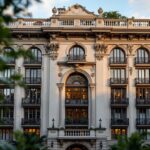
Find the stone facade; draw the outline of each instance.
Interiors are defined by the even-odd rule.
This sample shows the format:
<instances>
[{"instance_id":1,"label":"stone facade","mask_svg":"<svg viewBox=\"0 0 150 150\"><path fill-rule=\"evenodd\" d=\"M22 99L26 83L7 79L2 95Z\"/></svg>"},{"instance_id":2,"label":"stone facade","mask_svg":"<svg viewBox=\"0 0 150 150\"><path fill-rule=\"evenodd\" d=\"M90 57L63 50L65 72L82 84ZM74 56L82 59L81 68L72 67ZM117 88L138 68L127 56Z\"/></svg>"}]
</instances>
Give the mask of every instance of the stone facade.
<instances>
[{"instance_id":1,"label":"stone facade","mask_svg":"<svg viewBox=\"0 0 150 150\"><path fill-rule=\"evenodd\" d=\"M27 83L31 89L39 89L41 98L40 105L28 105L22 104L21 99L27 96L24 89L20 87L15 87L14 98L14 117L13 130L24 129L33 130L39 128L41 135L47 135L48 139L48 147L52 150L100 150L98 149L108 150L108 145L112 143L114 138L119 134L125 134L129 135L136 130L144 129L148 131L150 128L150 122L148 117L150 108L150 31L150 20L142 19L129 19L125 20L111 19L102 19L102 9L98 10L98 15L88 11L82 6L77 4L68 8L67 10L63 8L53 9L53 15L48 19L19 19L7 26L11 29L14 40L13 50L19 47L26 49L37 49L41 51L42 55L42 60L41 64L37 63L26 64L22 58L17 59L15 67L26 79L27 70L37 68L41 69L41 83ZM87 83L82 85L87 91L87 103L82 105L81 101L78 105L76 102L67 104L67 94L66 89L69 87L82 87L78 81L74 81L72 86L67 84L68 79L71 75L83 77ZM83 113L81 110L85 111L85 115L87 118L87 123L83 123L83 119L78 123L73 122L67 125L66 119L66 115L70 115L69 109L72 111L78 110L81 118ZM29 123L20 121L25 117L26 111L29 116L26 118L30 119L30 110L37 107L35 116L40 115L40 123L33 123L34 117L31 117L33 122ZM138 57L144 59L144 60L134 61ZM138 96L138 90L144 96ZM137 50L146 52L140 52L140 57L138 55ZM143 73L146 76L144 81ZM138 104L138 100L143 100L144 102L140 101ZM75 121L79 121L76 116ZM73 49L73 53L69 52ZM119 99L119 102L115 101Z\"/></svg>"}]
</instances>

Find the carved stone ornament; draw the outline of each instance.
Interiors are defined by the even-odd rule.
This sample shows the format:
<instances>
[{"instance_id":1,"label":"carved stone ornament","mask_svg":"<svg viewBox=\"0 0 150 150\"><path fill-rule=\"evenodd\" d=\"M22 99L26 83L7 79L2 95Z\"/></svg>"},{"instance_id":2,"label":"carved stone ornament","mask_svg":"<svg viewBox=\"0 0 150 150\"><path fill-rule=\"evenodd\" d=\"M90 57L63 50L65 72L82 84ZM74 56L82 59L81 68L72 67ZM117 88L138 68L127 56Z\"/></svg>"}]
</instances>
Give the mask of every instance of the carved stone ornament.
<instances>
[{"instance_id":1,"label":"carved stone ornament","mask_svg":"<svg viewBox=\"0 0 150 150\"><path fill-rule=\"evenodd\" d=\"M58 56L58 52L59 44L57 43L48 43L46 46L46 52L52 60L56 60Z\"/></svg>"},{"instance_id":2,"label":"carved stone ornament","mask_svg":"<svg viewBox=\"0 0 150 150\"><path fill-rule=\"evenodd\" d=\"M130 55L132 55L133 51L133 46L134 45L131 44L127 45L127 48Z\"/></svg>"},{"instance_id":3,"label":"carved stone ornament","mask_svg":"<svg viewBox=\"0 0 150 150\"><path fill-rule=\"evenodd\" d=\"M101 60L103 58L107 51L107 48L108 46L104 44L95 44L94 49L95 47L95 58L96 56L97 60Z\"/></svg>"}]
</instances>

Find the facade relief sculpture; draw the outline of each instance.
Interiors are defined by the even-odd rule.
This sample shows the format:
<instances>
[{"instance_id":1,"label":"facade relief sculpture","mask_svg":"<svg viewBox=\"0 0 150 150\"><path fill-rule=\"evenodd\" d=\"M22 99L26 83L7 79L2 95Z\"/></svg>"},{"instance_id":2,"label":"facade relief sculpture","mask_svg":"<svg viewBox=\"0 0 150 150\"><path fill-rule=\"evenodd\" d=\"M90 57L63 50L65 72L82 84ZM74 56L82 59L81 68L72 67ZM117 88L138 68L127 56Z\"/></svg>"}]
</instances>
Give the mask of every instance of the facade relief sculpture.
<instances>
[{"instance_id":1,"label":"facade relief sculpture","mask_svg":"<svg viewBox=\"0 0 150 150\"><path fill-rule=\"evenodd\" d=\"M97 60L101 60L103 58L107 51L107 48L108 46L104 44L98 44L98 43L94 45L95 51L95 56Z\"/></svg>"},{"instance_id":2,"label":"facade relief sculpture","mask_svg":"<svg viewBox=\"0 0 150 150\"><path fill-rule=\"evenodd\" d=\"M52 60L56 60L58 56L58 54L59 44L57 43L48 43L46 46L46 52L49 56L51 59Z\"/></svg>"}]
</instances>

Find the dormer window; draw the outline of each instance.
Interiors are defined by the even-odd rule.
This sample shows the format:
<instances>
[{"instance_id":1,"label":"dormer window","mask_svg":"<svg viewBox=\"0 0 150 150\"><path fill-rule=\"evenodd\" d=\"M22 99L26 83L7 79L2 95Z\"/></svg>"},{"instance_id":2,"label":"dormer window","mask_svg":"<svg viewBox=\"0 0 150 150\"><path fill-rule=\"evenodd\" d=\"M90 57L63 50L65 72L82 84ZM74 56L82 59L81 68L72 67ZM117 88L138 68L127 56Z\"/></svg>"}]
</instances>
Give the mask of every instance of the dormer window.
<instances>
[{"instance_id":1,"label":"dormer window","mask_svg":"<svg viewBox=\"0 0 150 150\"><path fill-rule=\"evenodd\" d=\"M80 46L73 46L70 50L68 56L68 61L85 61L85 50Z\"/></svg>"}]
</instances>

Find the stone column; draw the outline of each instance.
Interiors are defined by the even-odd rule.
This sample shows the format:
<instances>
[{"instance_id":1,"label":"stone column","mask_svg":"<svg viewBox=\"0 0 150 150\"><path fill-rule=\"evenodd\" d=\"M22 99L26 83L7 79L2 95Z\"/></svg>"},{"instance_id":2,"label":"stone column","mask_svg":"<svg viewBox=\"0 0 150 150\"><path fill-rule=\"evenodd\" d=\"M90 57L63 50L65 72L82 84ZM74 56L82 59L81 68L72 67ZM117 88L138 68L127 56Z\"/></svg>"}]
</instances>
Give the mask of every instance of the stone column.
<instances>
[{"instance_id":1,"label":"stone column","mask_svg":"<svg viewBox=\"0 0 150 150\"><path fill-rule=\"evenodd\" d=\"M59 120L59 126L60 128L64 127L63 114L63 108L64 104L63 106L62 95L62 91L64 84L65 83L57 83L57 84L59 91L59 118L58 116Z\"/></svg>"},{"instance_id":2,"label":"stone column","mask_svg":"<svg viewBox=\"0 0 150 150\"><path fill-rule=\"evenodd\" d=\"M90 92L89 101L89 107L90 107L89 111L90 117L89 115L90 119L90 128L95 128L95 117L96 113L95 115L96 111L95 108L96 110L95 101L95 93L94 95L95 91L94 93L95 89L95 84L90 84L89 87Z\"/></svg>"}]
</instances>

